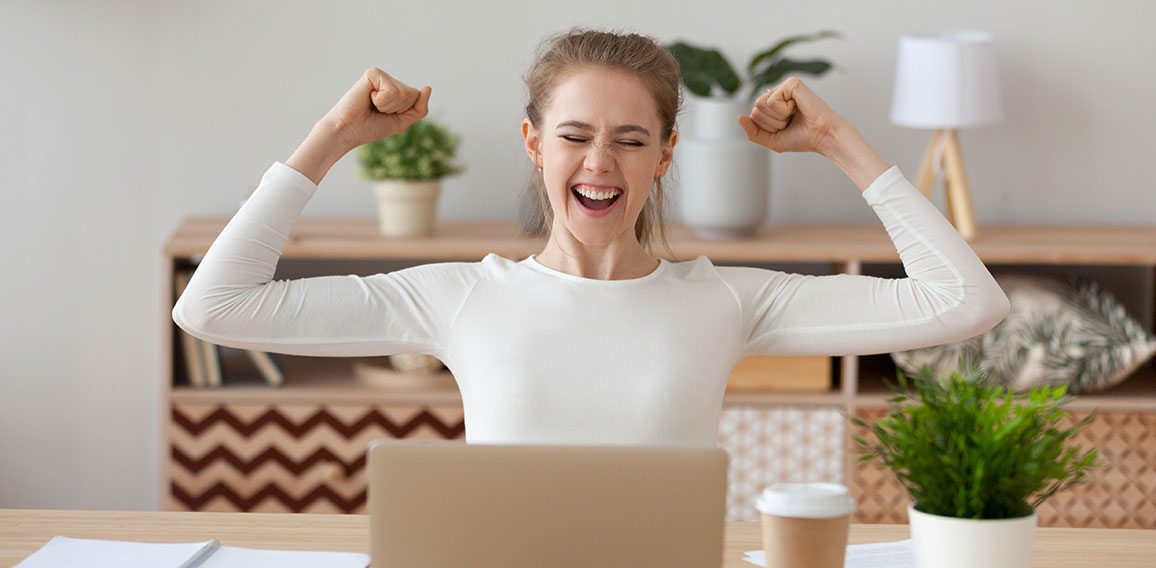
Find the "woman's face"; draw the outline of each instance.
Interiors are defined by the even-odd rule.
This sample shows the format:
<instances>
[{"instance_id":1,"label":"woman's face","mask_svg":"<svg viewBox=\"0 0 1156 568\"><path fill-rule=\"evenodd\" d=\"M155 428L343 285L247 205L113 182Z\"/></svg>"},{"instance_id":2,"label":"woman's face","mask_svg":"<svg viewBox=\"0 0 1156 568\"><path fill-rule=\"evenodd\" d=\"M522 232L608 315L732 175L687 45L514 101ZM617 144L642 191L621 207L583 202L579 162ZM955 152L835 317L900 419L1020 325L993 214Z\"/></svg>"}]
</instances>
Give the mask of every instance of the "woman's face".
<instances>
[{"instance_id":1,"label":"woman's face","mask_svg":"<svg viewBox=\"0 0 1156 568\"><path fill-rule=\"evenodd\" d=\"M568 74L555 88L548 108L544 109L540 128L535 128L527 117L522 126L527 151L534 162L542 168L548 197L554 213L554 231L564 229L586 245L606 245L618 239L634 239L634 225L648 197L655 178L664 176L670 164L677 133L663 141L660 121L655 100L642 82L629 73L601 68L586 68Z\"/></svg>"}]
</instances>

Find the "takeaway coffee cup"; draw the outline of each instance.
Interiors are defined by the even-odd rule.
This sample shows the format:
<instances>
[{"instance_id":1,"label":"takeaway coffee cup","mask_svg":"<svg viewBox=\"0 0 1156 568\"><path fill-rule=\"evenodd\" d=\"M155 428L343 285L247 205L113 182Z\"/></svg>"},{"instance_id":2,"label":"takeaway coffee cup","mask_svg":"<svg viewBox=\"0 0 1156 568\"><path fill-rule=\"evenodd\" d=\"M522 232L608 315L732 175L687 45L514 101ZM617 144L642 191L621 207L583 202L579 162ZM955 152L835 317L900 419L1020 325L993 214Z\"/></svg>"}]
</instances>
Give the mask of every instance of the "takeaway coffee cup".
<instances>
[{"instance_id":1,"label":"takeaway coffee cup","mask_svg":"<svg viewBox=\"0 0 1156 568\"><path fill-rule=\"evenodd\" d=\"M756 505L761 514L762 533L767 568L843 568L851 515L856 509L856 503L845 486L831 483L811 483L807 484L775 484L765 488Z\"/></svg>"}]
</instances>

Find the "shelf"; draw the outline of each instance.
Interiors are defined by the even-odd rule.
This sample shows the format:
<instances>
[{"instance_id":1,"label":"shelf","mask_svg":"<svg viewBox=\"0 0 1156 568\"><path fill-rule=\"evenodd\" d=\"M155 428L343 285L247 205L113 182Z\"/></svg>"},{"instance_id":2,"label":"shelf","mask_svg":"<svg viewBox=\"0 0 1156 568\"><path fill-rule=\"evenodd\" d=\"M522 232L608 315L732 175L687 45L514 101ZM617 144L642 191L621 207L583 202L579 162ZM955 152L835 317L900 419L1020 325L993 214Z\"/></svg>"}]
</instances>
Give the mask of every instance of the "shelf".
<instances>
[{"instance_id":1,"label":"shelf","mask_svg":"<svg viewBox=\"0 0 1156 568\"><path fill-rule=\"evenodd\" d=\"M281 257L307 259L479 260L491 252L515 260L540 251L546 240L523 237L516 221L438 221L435 237L395 238L381 236L376 219L340 218L300 218L294 226ZM900 262L895 247L882 225L788 224L765 225L750 238L727 240L705 240L695 237L686 225L669 225L670 246L676 256L687 261L703 254L717 262ZM984 262L1000 264L1025 263L1052 264L1129 265L1156 265L1156 226L981 226L971 247ZM229 220L222 218L194 218L185 220L166 245L165 252L176 259L203 255Z\"/></svg>"},{"instance_id":2,"label":"shelf","mask_svg":"<svg viewBox=\"0 0 1156 568\"><path fill-rule=\"evenodd\" d=\"M846 405L846 399L840 391L818 392L766 391L727 391L724 395L724 406L733 405L780 406L786 405L809 406L842 406Z\"/></svg>"},{"instance_id":3,"label":"shelf","mask_svg":"<svg viewBox=\"0 0 1156 568\"><path fill-rule=\"evenodd\" d=\"M198 388L187 386L175 386L172 391L172 400L177 403L214 403L247 404L260 403L275 404L299 402L313 404L320 402L338 404L406 404L440 406L461 406L460 392L455 388L388 390L365 384L354 378L353 363L357 358L339 358L313 357L276 354L284 370L285 382L281 387L271 386L257 378L255 368L248 379L233 379L227 374L220 388ZM227 367L243 368L237 363L246 356L239 349L222 348L222 357Z\"/></svg>"},{"instance_id":4,"label":"shelf","mask_svg":"<svg viewBox=\"0 0 1156 568\"><path fill-rule=\"evenodd\" d=\"M1156 411L1156 365L1150 360L1124 381L1108 389L1095 393L1075 396L1073 401L1066 407L1071 410L1086 411L1098 409L1105 411ZM880 408L889 406L886 400L892 395L884 383L884 379L894 382L896 366L892 362L888 354L866 356L860 357L859 392L854 398L854 406L869 408Z\"/></svg>"},{"instance_id":5,"label":"shelf","mask_svg":"<svg viewBox=\"0 0 1156 568\"><path fill-rule=\"evenodd\" d=\"M311 357L277 354L285 372L285 384L279 387L271 386L257 378L257 370L249 365L243 351L231 348L221 348L222 360L227 372L223 386L218 388L198 388L187 386L175 386L172 392L173 401L179 403L228 403L233 404L310 402L380 404L425 404L437 406L461 406L461 397L457 388L388 390L368 385L354 378L353 358ZM766 391L728 391L724 396L724 405L789 405L820 406L843 405L846 400L840 391L818 392ZM249 378L230 378L242 375Z\"/></svg>"}]
</instances>

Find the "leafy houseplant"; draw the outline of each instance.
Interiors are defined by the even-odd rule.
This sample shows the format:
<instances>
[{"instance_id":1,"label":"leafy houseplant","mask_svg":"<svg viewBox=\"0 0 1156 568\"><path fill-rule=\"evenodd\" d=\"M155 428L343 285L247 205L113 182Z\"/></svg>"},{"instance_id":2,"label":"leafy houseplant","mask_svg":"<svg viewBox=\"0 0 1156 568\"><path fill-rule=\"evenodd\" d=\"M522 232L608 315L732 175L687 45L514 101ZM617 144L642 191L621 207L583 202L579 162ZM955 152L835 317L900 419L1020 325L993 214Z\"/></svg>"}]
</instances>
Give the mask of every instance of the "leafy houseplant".
<instances>
[{"instance_id":1,"label":"leafy houseplant","mask_svg":"<svg viewBox=\"0 0 1156 568\"><path fill-rule=\"evenodd\" d=\"M680 41L667 46L678 61L683 82L689 91L700 97L712 97L715 93L715 85L730 98L735 96L741 87L742 81L729 61L716 49L699 47ZM828 38L840 37L836 31L824 30L811 35L802 35L785 38L770 48L753 56L747 67L747 83L751 86L747 101L753 102L765 86L777 84L788 73L804 73L820 77L832 68L831 63L824 59L804 60L793 60L782 56L782 52L792 44Z\"/></svg>"},{"instance_id":2,"label":"leafy houseplant","mask_svg":"<svg viewBox=\"0 0 1156 568\"><path fill-rule=\"evenodd\" d=\"M746 238L755 233L766 218L770 183L769 154L765 148L749 142L737 121L737 115L750 113L754 101L765 86L777 83L787 74L792 72L822 75L832 67L824 60L799 61L782 57L783 50L796 43L837 36L836 32L824 31L816 34L791 37L754 56L747 68L749 97L736 97L744 82L726 58L716 49L698 47L681 41L666 46L678 62L681 79L687 90L697 96L689 113L691 130L681 132L676 149L682 195L679 203L683 221L702 239L723 239Z\"/></svg>"},{"instance_id":3,"label":"leafy houseplant","mask_svg":"<svg viewBox=\"0 0 1156 568\"><path fill-rule=\"evenodd\" d=\"M433 234L436 218L436 206L441 178L462 172L465 168L454 160L460 139L445 126L427 117L414 123L402 133L362 145L358 149L359 171L363 177L374 181L377 199L381 233L390 236L423 236Z\"/></svg>"},{"instance_id":4,"label":"leafy houseplant","mask_svg":"<svg viewBox=\"0 0 1156 568\"><path fill-rule=\"evenodd\" d=\"M874 433L874 442L855 436L854 442L866 452L859 461L880 460L907 490L914 503L908 508L917 566L1026 566L1030 561L1031 535L1036 523L1035 508L1055 494L1086 481L1088 472L1097 465L1097 450L1067 445L1093 418L1091 414L1070 427L1063 427L1069 415L1063 408L1071 399L1064 386L1041 386L1019 395L987 379L979 363L966 364L961 356L958 367L947 376L934 379L930 365L924 365L913 381L914 395L908 388L907 376L897 370L897 385L890 385L895 395L887 401L897 406L871 425L854 416L851 422ZM977 523L988 523L994 532L987 542L975 543ZM931 541L940 536L955 542Z\"/></svg>"}]
</instances>

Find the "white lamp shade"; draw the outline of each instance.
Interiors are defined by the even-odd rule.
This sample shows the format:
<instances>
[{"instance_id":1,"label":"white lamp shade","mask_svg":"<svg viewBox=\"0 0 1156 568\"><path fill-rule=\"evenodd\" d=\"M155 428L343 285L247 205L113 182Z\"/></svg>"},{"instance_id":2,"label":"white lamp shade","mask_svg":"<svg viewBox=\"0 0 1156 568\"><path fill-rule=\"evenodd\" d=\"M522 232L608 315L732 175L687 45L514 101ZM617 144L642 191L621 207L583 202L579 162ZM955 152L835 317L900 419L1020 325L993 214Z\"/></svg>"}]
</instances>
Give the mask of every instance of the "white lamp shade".
<instances>
[{"instance_id":1,"label":"white lamp shade","mask_svg":"<svg viewBox=\"0 0 1156 568\"><path fill-rule=\"evenodd\" d=\"M891 122L904 127L935 129L960 129L998 122L1003 117L996 59L991 33L975 31L950 31L930 34L908 34L900 38L897 67L891 114Z\"/></svg>"}]
</instances>

